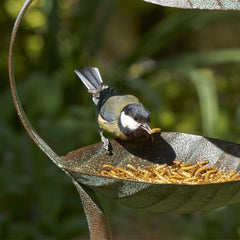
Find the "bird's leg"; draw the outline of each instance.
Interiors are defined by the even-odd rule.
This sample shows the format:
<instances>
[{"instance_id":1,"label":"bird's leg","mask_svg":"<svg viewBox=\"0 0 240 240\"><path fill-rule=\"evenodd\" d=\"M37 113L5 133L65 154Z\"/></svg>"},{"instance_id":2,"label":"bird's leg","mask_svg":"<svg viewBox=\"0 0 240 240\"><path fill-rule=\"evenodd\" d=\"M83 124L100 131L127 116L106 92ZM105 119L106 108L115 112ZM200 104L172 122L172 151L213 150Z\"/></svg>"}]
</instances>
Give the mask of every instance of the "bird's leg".
<instances>
[{"instance_id":1,"label":"bird's leg","mask_svg":"<svg viewBox=\"0 0 240 240\"><path fill-rule=\"evenodd\" d=\"M108 154L112 154L112 147L109 141L109 139L105 138L103 134L103 130L99 127L98 131L100 135L101 139L102 143L103 141L103 146L105 150L106 150Z\"/></svg>"}]
</instances>

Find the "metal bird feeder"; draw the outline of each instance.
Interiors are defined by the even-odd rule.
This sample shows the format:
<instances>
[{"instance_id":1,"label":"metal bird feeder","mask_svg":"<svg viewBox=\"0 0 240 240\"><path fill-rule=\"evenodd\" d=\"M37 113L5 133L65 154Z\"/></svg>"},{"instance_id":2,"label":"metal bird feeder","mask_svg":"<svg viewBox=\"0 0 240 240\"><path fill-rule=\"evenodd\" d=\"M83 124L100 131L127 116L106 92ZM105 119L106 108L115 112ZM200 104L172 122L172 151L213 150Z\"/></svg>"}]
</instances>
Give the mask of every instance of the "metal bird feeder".
<instances>
[{"instance_id":1,"label":"metal bird feeder","mask_svg":"<svg viewBox=\"0 0 240 240\"><path fill-rule=\"evenodd\" d=\"M99 143L76 150L67 154L66 156L60 157L44 142L31 125L22 107L18 96L14 77L13 60L13 47L17 31L20 23L26 11L33 0L26 0L16 20L12 33L9 54L9 70L11 89L15 105L19 116L26 130L32 139L49 158L61 169L69 176L76 187L82 200L89 227L91 239L111 239L110 229L103 210L95 192L99 193L108 198L114 199L127 206L133 208L138 208L160 212L166 212L189 213L201 210L210 210L227 204L231 204L240 202L240 181L231 181L219 183L201 184L203 185L160 184L137 181L138 180L127 180L101 176L97 174L102 165L106 163L123 167L130 163L136 166L144 166L155 163L165 163L170 164L175 160L179 159L184 162L196 162L200 160L209 160L209 165L225 171L232 169L239 173L240 169L240 145L220 140L188 134L171 132L167 133L155 133L153 139L144 141L136 144L135 142L127 143L118 139L111 141L113 149L113 155L107 155ZM161 1L153 1L159 5Z\"/></svg>"}]
</instances>

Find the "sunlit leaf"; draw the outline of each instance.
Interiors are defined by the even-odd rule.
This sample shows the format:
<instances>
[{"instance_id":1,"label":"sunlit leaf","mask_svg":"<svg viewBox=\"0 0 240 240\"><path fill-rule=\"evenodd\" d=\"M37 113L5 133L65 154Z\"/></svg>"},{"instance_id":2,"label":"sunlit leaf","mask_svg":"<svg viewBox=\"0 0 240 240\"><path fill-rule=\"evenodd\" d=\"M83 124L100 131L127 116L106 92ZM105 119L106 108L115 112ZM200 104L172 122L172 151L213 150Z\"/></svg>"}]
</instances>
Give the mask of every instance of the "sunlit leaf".
<instances>
[{"instance_id":1,"label":"sunlit leaf","mask_svg":"<svg viewBox=\"0 0 240 240\"><path fill-rule=\"evenodd\" d=\"M195 135L180 133L163 133L155 135L154 140L145 141L139 144L129 143L118 140L112 140L113 152L112 156L105 153L101 144L92 145L69 153L67 156L63 157L61 163L65 170L69 172L72 177L82 184L109 198L115 199L119 201L123 204L133 208L144 208L148 210L160 212L172 212L187 213L196 211L213 209L228 204L240 202L240 181L195 185L165 184L158 184L129 180L124 180L99 176L98 174L101 170L103 164L110 164L117 166L126 167L129 163L135 166L145 166L154 163L166 163L170 164L175 160L181 160L185 162L195 162L205 160L209 160L209 165L227 171L231 169L239 171L240 165L240 145L220 140Z\"/></svg>"},{"instance_id":2,"label":"sunlit leaf","mask_svg":"<svg viewBox=\"0 0 240 240\"><path fill-rule=\"evenodd\" d=\"M144 1L160 5L164 6L180 8L195 9L200 9L219 10L239 10L240 8L240 2L237 0L212 0L208 1L202 0L170 0L172 1L166 0L144 0Z\"/></svg>"},{"instance_id":3,"label":"sunlit leaf","mask_svg":"<svg viewBox=\"0 0 240 240\"><path fill-rule=\"evenodd\" d=\"M219 115L218 102L216 86L213 76L212 72L210 70L206 69L192 69L188 71L185 72L189 75L191 81L192 81L196 88L199 98L202 120L202 126L204 134L208 135L209 136L215 136L217 135Z\"/></svg>"}]
</instances>

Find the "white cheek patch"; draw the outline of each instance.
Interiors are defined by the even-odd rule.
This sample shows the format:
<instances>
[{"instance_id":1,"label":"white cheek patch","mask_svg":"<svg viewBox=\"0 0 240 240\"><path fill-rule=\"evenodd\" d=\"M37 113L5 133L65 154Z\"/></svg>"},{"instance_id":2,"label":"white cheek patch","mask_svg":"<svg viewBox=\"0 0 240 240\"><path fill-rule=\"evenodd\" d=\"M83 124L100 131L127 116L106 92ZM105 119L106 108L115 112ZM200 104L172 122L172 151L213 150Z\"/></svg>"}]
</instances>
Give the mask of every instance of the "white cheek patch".
<instances>
[{"instance_id":1,"label":"white cheek patch","mask_svg":"<svg viewBox=\"0 0 240 240\"><path fill-rule=\"evenodd\" d=\"M139 123L136 121L131 117L127 115L123 112L122 112L120 117L121 123L124 128L129 128L131 130L135 130L140 127L140 123Z\"/></svg>"}]
</instances>

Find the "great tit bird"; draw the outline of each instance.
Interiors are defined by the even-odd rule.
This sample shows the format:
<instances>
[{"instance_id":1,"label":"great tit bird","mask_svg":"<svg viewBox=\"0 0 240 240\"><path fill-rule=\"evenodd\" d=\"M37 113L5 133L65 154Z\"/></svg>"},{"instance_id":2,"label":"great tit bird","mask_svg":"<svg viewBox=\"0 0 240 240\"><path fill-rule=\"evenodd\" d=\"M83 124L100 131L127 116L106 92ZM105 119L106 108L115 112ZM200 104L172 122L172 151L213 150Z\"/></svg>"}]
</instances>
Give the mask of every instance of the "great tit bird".
<instances>
[{"instance_id":1,"label":"great tit bird","mask_svg":"<svg viewBox=\"0 0 240 240\"><path fill-rule=\"evenodd\" d=\"M151 121L151 117L150 113L135 96L119 92L116 90L103 83L101 76L97 68L90 67L86 67L81 70L75 70L75 72L87 88L89 93L93 95L92 99L96 106L97 120L99 128L99 133L101 137L101 141L104 143L104 147L108 152L110 147L108 139L103 136L103 131L106 131L124 140L133 139L145 134L149 131L151 131L149 124Z\"/></svg>"}]
</instances>

